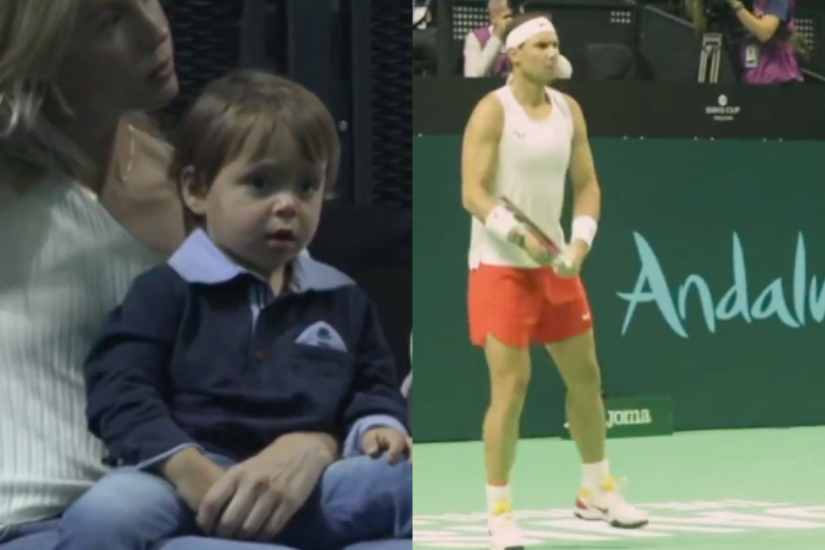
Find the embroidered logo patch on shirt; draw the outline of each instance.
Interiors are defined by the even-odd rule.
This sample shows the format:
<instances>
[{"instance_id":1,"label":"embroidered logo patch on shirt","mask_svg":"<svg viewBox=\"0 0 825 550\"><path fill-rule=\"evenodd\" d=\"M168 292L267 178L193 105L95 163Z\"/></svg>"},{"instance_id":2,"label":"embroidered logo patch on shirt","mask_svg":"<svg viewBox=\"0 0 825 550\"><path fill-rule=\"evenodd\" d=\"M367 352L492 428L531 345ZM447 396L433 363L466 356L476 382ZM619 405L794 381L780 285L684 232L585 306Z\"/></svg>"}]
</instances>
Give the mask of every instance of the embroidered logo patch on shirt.
<instances>
[{"instance_id":1,"label":"embroidered logo patch on shirt","mask_svg":"<svg viewBox=\"0 0 825 550\"><path fill-rule=\"evenodd\" d=\"M326 322L319 321L306 328L298 337L295 342L299 344L307 345L335 350L344 352L348 351L346 345L338 332Z\"/></svg>"}]
</instances>

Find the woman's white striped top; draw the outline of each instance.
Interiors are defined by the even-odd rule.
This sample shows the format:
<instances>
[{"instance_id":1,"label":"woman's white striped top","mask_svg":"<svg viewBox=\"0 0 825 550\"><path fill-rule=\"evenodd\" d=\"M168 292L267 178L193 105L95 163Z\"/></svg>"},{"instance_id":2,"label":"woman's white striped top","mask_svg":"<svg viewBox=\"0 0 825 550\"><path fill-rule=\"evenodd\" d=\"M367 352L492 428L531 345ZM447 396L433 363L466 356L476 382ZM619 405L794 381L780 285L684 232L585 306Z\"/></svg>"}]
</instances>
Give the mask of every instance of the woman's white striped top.
<instances>
[{"instance_id":1,"label":"woman's white striped top","mask_svg":"<svg viewBox=\"0 0 825 550\"><path fill-rule=\"evenodd\" d=\"M82 365L109 312L120 302L134 277L159 261L132 237L78 184L49 178L20 197L0 200L0 526L47 518L59 514L106 472L101 464L103 448L86 430Z\"/></svg>"}]
</instances>

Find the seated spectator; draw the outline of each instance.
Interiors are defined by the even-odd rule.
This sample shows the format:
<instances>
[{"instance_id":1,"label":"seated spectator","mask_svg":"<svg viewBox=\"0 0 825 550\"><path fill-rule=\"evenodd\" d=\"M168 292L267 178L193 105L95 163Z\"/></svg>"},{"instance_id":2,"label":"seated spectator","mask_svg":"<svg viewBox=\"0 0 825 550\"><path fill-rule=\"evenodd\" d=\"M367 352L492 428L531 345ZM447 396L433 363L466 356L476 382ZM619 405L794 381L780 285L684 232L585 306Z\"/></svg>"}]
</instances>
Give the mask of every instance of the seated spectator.
<instances>
[{"instance_id":1,"label":"seated spectator","mask_svg":"<svg viewBox=\"0 0 825 550\"><path fill-rule=\"evenodd\" d=\"M476 29L467 34L463 51L464 61L464 77L507 77L511 71L507 55L504 49L504 38L511 24L513 14L508 0L488 0L488 9L490 24ZM568 59L559 54L554 79L565 80L571 78L573 69Z\"/></svg>"},{"instance_id":2,"label":"seated spectator","mask_svg":"<svg viewBox=\"0 0 825 550\"><path fill-rule=\"evenodd\" d=\"M150 547L173 535L207 533L222 538L278 542L315 550L333 549L362 541L412 537L412 469L400 459L413 450L405 426L407 405L399 390L393 361L371 302L347 276L300 253L314 236L326 193L334 184L340 153L335 122L316 96L288 79L252 71L237 71L211 84L193 106L181 127L173 170L181 185L185 204L201 224L169 261L138 277L122 305L111 316L85 367L90 430L104 442L119 467L84 495L63 515L59 550L127 550ZM306 431L322 432L347 443L345 459L327 469L316 489L287 505L267 465L279 459L272 443L283 437ZM370 517L368 522L351 522L352 517Z\"/></svg>"}]
</instances>

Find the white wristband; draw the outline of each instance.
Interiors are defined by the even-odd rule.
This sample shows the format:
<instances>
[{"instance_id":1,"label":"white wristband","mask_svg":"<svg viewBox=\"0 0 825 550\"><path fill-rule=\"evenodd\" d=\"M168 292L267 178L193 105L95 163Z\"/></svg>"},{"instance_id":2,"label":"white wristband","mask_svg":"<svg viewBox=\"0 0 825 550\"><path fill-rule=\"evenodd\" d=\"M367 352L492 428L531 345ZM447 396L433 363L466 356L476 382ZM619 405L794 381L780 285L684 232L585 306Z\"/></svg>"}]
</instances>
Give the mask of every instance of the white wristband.
<instances>
[{"instance_id":1,"label":"white wristband","mask_svg":"<svg viewBox=\"0 0 825 550\"><path fill-rule=\"evenodd\" d=\"M513 229L517 227L518 223L513 214L503 206L497 205L490 212L485 221L485 226L487 230L505 240L508 240Z\"/></svg>"},{"instance_id":2,"label":"white wristband","mask_svg":"<svg viewBox=\"0 0 825 550\"><path fill-rule=\"evenodd\" d=\"M580 240L584 242L591 248L598 229L598 223L593 217L584 215L575 217L572 223L572 229L571 242L575 242L576 240Z\"/></svg>"}]
</instances>

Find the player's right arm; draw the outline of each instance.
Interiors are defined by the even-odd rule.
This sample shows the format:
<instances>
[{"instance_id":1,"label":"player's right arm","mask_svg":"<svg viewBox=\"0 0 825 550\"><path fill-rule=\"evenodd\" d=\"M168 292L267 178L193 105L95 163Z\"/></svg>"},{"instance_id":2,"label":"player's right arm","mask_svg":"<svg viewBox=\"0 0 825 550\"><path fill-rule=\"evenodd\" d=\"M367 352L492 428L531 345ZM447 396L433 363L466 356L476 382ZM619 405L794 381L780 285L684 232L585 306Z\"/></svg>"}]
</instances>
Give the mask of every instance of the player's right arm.
<instances>
[{"instance_id":1,"label":"player's right arm","mask_svg":"<svg viewBox=\"0 0 825 550\"><path fill-rule=\"evenodd\" d=\"M489 94L478 103L471 115L464 132L462 148L462 202L465 209L484 224L497 204L491 192L491 183L497 168L499 142L502 134L504 122L504 111L500 102L493 94Z\"/></svg>"},{"instance_id":2,"label":"player's right arm","mask_svg":"<svg viewBox=\"0 0 825 550\"><path fill-rule=\"evenodd\" d=\"M504 111L500 102L493 94L489 94L475 107L465 130L462 148L462 202L465 209L472 215L481 221L489 232L524 249L540 265L549 265L553 258L537 239L531 235L506 207L498 203L491 189L491 183L498 166L498 150L504 124Z\"/></svg>"}]
</instances>

